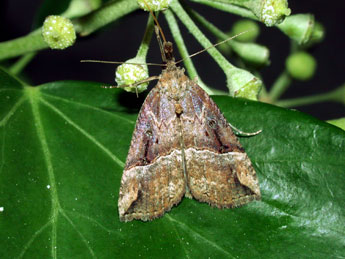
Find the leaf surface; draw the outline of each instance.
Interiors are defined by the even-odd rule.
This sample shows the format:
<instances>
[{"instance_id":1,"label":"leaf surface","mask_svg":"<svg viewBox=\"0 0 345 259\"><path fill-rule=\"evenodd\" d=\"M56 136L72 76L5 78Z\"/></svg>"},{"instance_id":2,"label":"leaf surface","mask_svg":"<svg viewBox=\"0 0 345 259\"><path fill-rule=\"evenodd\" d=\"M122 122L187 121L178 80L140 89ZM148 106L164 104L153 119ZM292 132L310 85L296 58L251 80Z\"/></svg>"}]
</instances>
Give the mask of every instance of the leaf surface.
<instances>
[{"instance_id":1,"label":"leaf surface","mask_svg":"<svg viewBox=\"0 0 345 259\"><path fill-rule=\"evenodd\" d=\"M262 129L262 133L253 137L239 137L258 174L262 196L261 201L251 203L241 208L220 210L187 198L160 219L145 223L138 221L123 223L119 221L117 210L118 191L123 168L141 100L118 89L102 89L98 83L70 81L54 82L35 87L26 86L0 69L0 258L115 258L135 258L140 256L144 258L237 258L278 258L298 257L329 258L344 257L345 253L345 132L336 127L299 112L280 108L266 104L222 96L213 98L231 124L243 131L252 132Z\"/></svg>"}]
</instances>

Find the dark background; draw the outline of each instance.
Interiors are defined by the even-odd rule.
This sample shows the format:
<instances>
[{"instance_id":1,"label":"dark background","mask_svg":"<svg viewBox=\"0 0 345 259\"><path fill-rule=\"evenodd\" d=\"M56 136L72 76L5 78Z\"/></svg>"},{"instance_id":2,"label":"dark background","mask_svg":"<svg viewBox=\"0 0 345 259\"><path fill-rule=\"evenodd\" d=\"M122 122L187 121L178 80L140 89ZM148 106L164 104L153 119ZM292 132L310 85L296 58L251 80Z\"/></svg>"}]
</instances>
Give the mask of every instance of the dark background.
<instances>
[{"instance_id":1,"label":"dark background","mask_svg":"<svg viewBox=\"0 0 345 259\"><path fill-rule=\"evenodd\" d=\"M143 35L148 13L141 11L137 11L109 26L86 38L79 38L74 46L63 51L53 50L42 50L25 69L24 74L28 83L34 85L60 80L88 80L101 82L114 85L114 72L115 66L103 64L90 64L80 63L80 59L90 59L124 61L135 56ZM345 82L345 34L344 1L336 0L331 1L317 0L302 1L298 0L290 0L289 5L293 14L302 13L311 13L315 15L316 20L322 23L326 30L326 36L323 42L308 51L317 59L318 65L314 78L305 82L293 82L293 84L283 96L283 98L291 98L324 93L336 88ZM27 34L32 30L32 25L38 9L44 1L32 0L0 0L0 41L10 40ZM276 28L270 28L260 25L261 33L258 42L270 48L270 56L271 64L261 70L265 84L269 87L284 68L286 58L289 52L289 39ZM226 90L224 74L208 54L204 53L193 58L199 74L205 83L216 88ZM342 104L327 102L307 106L297 107L297 109L310 114L320 119L330 119L345 117L345 109ZM228 31L232 24L240 17L199 4L189 3L195 9L222 30ZM190 54L203 49L180 23L181 29ZM160 55L157 43L153 37L147 61L161 63ZM170 39L168 27L162 14L159 19L168 39ZM150 74L160 74L160 68L150 68ZM212 42L216 42L215 38L206 33Z\"/></svg>"}]
</instances>

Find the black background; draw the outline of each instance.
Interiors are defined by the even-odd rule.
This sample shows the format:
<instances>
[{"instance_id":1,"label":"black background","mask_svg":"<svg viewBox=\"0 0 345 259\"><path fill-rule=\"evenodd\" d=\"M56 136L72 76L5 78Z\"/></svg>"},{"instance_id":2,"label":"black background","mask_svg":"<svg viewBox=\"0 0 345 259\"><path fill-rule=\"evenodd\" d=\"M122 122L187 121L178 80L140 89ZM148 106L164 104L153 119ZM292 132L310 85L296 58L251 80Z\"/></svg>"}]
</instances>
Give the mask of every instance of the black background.
<instances>
[{"instance_id":1,"label":"black background","mask_svg":"<svg viewBox=\"0 0 345 259\"><path fill-rule=\"evenodd\" d=\"M36 85L52 81L63 80L88 80L114 84L114 74L115 66L102 64L90 64L80 63L80 59L90 59L124 61L135 56L143 35L146 24L148 13L141 11L137 11L119 21L86 38L79 38L74 46L63 51L45 50L40 52L24 70L25 79L29 84ZM282 98L291 98L324 93L336 88L345 82L345 34L344 1L340 0L327 1L321 0L290 0L289 5L293 14L302 13L311 13L315 15L316 20L322 23L326 29L326 35L325 40L308 51L317 59L318 65L314 78L306 82L294 82ZM38 9L43 1L33 0L0 0L0 41L8 40L25 35L30 32ZM289 52L289 39L276 28L270 28L260 25L261 33L258 42L269 47L271 64L261 70L265 84L269 87L284 68L286 58ZM226 91L224 74L208 54L205 53L192 58L200 76L206 84ZM228 31L232 25L239 17L200 4L188 3L196 10L222 30ZM320 119L333 119L345 116L345 109L342 104L327 102L307 106L297 107L297 109L310 114ZM193 53L203 48L197 42L185 29L182 23L180 25L189 53ZM160 55L157 43L153 37L147 61L161 63ZM170 39L168 27L162 14L159 19L168 39ZM160 74L160 68L150 68L150 74ZM212 42L217 41L210 34L206 33ZM178 53L174 54L178 60Z\"/></svg>"}]
</instances>

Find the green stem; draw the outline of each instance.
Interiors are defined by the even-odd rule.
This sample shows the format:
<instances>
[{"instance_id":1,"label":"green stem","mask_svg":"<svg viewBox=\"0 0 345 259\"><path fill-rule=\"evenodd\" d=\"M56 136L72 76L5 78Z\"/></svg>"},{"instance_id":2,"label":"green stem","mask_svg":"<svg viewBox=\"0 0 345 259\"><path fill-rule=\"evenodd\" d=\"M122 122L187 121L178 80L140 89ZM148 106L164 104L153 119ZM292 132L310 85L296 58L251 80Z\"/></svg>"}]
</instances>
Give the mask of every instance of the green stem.
<instances>
[{"instance_id":1,"label":"green stem","mask_svg":"<svg viewBox=\"0 0 345 259\"><path fill-rule=\"evenodd\" d=\"M183 8L178 1L172 1L171 8L180 20L182 21L189 31L196 39L207 51L220 67L224 72L226 77L227 85L230 95L234 96L244 87L260 87L261 83L259 79L254 77L250 72L238 68L229 63L225 58L214 46L195 24Z\"/></svg>"},{"instance_id":2,"label":"green stem","mask_svg":"<svg viewBox=\"0 0 345 259\"><path fill-rule=\"evenodd\" d=\"M240 57L245 60L251 63L262 65L268 62L269 55L269 51L266 47L253 43L245 43L239 42L235 40L230 40L225 43L231 46L232 50ZM202 16L190 8L186 8L187 11L191 16L194 19L198 22L214 35L221 40L225 40L229 39L229 35L223 32L207 20Z\"/></svg>"},{"instance_id":3,"label":"green stem","mask_svg":"<svg viewBox=\"0 0 345 259\"><path fill-rule=\"evenodd\" d=\"M291 78L287 72L285 70L277 79L273 85L268 95L269 100L273 103L276 102L289 86L291 83Z\"/></svg>"},{"instance_id":4,"label":"green stem","mask_svg":"<svg viewBox=\"0 0 345 259\"><path fill-rule=\"evenodd\" d=\"M337 89L331 92L325 94L321 94L317 95L298 98L282 100L275 103L276 105L289 108L289 107L293 107L306 105L311 104L323 102L327 101L331 101L340 102L345 104L345 84Z\"/></svg>"},{"instance_id":5,"label":"green stem","mask_svg":"<svg viewBox=\"0 0 345 259\"><path fill-rule=\"evenodd\" d=\"M38 53L34 52L33 52L26 54L23 56L15 63L9 68L9 72L13 75L18 75L25 67L36 55Z\"/></svg>"},{"instance_id":6,"label":"green stem","mask_svg":"<svg viewBox=\"0 0 345 259\"><path fill-rule=\"evenodd\" d=\"M151 14L149 14L149 16L145 32L142 42L138 50L136 57L141 58L143 58L145 61L146 59L146 58L150 43L151 40L154 27L154 22L153 18Z\"/></svg>"},{"instance_id":7,"label":"green stem","mask_svg":"<svg viewBox=\"0 0 345 259\"><path fill-rule=\"evenodd\" d=\"M259 99L260 101L264 101L269 99L268 96L268 94L266 86L263 84L262 83L262 87L259 94Z\"/></svg>"},{"instance_id":8,"label":"green stem","mask_svg":"<svg viewBox=\"0 0 345 259\"><path fill-rule=\"evenodd\" d=\"M3 42L0 43L0 60L6 59L25 54L31 52L46 48L49 46L44 42L42 35L41 37L41 31L42 30L38 29L34 31L25 36L16 39Z\"/></svg>"},{"instance_id":9,"label":"green stem","mask_svg":"<svg viewBox=\"0 0 345 259\"><path fill-rule=\"evenodd\" d=\"M218 28L208 21L202 16L190 8L186 8L187 11L191 16L193 18L218 38L222 40L225 40L229 38L229 36L220 30ZM228 44L231 45L231 41L228 42Z\"/></svg>"},{"instance_id":10,"label":"green stem","mask_svg":"<svg viewBox=\"0 0 345 259\"><path fill-rule=\"evenodd\" d=\"M77 28L77 32L82 36L86 36L97 30L102 27L134 11L139 8L136 0L119 0L117 1L112 1L104 5L100 8L93 12L83 17L73 20L73 22Z\"/></svg>"},{"instance_id":11,"label":"green stem","mask_svg":"<svg viewBox=\"0 0 345 259\"><path fill-rule=\"evenodd\" d=\"M209 94L215 94L213 90L212 90L203 83L200 79L192 61L190 57L187 49L185 45L176 20L173 13L168 9L164 12L164 13L174 40L178 48L182 58L189 75L192 78L198 78L198 84Z\"/></svg>"},{"instance_id":12,"label":"green stem","mask_svg":"<svg viewBox=\"0 0 345 259\"><path fill-rule=\"evenodd\" d=\"M138 9L137 0L119 0L117 1L112 1L93 12L83 17L74 19L72 20L77 32L82 36L88 35L106 25L112 22L137 9ZM41 27L25 36L16 39L3 42L0 43L0 60L6 59L22 55L30 52L48 48L48 45L44 41L41 35Z\"/></svg>"},{"instance_id":13,"label":"green stem","mask_svg":"<svg viewBox=\"0 0 345 259\"><path fill-rule=\"evenodd\" d=\"M190 32L204 48L207 48L213 45L208 39L200 30L195 24L189 16L182 7L178 1L173 1L171 5L172 10L175 12L178 17L184 24ZM235 68L232 64L228 62L216 48L209 48L207 51L221 68L223 71L227 71L232 69Z\"/></svg>"},{"instance_id":14,"label":"green stem","mask_svg":"<svg viewBox=\"0 0 345 259\"><path fill-rule=\"evenodd\" d=\"M209 0L191 0L189 1L196 2L202 4L207 5L219 10L235 14L243 17L248 18L255 20L259 20L253 13L253 12L245 8L239 7L239 6L224 2L225 1Z\"/></svg>"}]
</instances>

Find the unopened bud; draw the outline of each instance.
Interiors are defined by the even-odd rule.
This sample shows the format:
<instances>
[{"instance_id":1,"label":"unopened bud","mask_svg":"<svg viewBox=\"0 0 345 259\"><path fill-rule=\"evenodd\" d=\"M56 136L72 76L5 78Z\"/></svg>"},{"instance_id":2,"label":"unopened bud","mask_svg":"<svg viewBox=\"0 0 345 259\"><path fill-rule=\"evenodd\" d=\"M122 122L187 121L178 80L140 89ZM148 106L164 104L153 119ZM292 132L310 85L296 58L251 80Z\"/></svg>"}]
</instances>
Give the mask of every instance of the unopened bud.
<instances>
[{"instance_id":1,"label":"unopened bud","mask_svg":"<svg viewBox=\"0 0 345 259\"><path fill-rule=\"evenodd\" d=\"M316 63L315 58L306 52L302 51L293 54L288 57L286 62L286 66L287 70L292 77L298 80L302 80L302 81L310 79L314 74L316 69Z\"/></svg>"},{"instance_id":2,"label":"unopened bud","mask_svg":"<svg viewBox=\"0 0 345 259\"><path fill-rule=\"evenodd\" d=\"M172 0L137 0L138 4L139 4L140 8L146 11L161 11L168 8Z\"/></svg>"},{"instance_id":3,"label":"unopened bud","mask_svg":"<svg viewBox=\"0 0 345 259\"><path fill-rule=\"evenodd\" d=\"M232 95L236 97L242 97L253 100L257 100L257 97L260 90L262 86L262 81L258 78L253 75L249 72L245 70L237 68L235 68L230 71L230 79L228 82L231 92Z\"/></svg>"},{"instance_id":4,"label":"unopened bud","mask_svg":"<svg viewBox=\"0 0 345 259\"><path fill-rule=\"evenodd\" d=\"M290 15L291 11L288 7L288 3L287 0L263 0L261 10L260 19L265 25L270 27L278 24L282 22L285 18L285 17Z\"/></svg>"},{"instance_id":5,"label":"unopened bud","mask_svg":"<svg viewBox=\"0 0 345 259\"><path fill-rule=\"evenodd\" d=\"M258 36L260 32L260 29L257 23L251 20L243 19L241 19L234 24L231 31L231 35L237 35L241 33L243 34L236 37L235 40L242 42L254 42ZM242 32L247 32L245 33Z\"/></svg>"},{"instance_id":6,"label":"unopened bud","mask_svg":"<svg viewBox=\"0 0 345 259\"><path fill-rule=\"evenodd\" d=\"M254 43L249 43L233 41L231 45L234 51L238 55L246 62L253 65L257 66L261 66L266 65L269 63L269 49L265 46Z\"/></svg>"},{"instance_id":7,"label":"unopened bud","mask_svg":"<svg viewBox=\"0 0 345 259\"><path fill-rule=\"evenodd\" d=\"M147 89L147 87L149 83L147 82L137 85L132 85L148 78L148 76L149 78L147 65L141 63L145 63L145 60L135 58L128 60L123 64L117 67L115 75L115 80L118 85L118 86L125 85L130 85L126 87L123 89L129 92L139 93L142 92ZM137 64L125 64L127 63L139 63Z\"/></svg>"},{"instance_id":8,"label":"unopened bud","mask_svg":"<svg viewBox=\"0 0 345 259\"><path fill-rule=\"evenodd\" d=\"M321 23L317 22L315 22L314 26L309 43L311 45L321 42L323 39L325 34L325 30L323 25Z\"/></svg>"},{"instance_id":9,"label":"unopened bud","mask_svg":"<svg viewBox=\"0 0 345 259\"><path fill-rule=\"evenodd\" d=\"M74 27L70 20L61 16L52 16L47 17L44 22L42 29L42 35L45 41L51 49L64 49L68 47L73 45L76 39L76 35Z\"/></svg>"},{"instance_id":10,"label":"unopened bud","mask_svg":"<svg viewBox=\"0 0 345 259\"><path fill-rule=\"evenodd\" d=\"M286 18L282 23L278 25L278 28L284 33L299 44L304 44L308 43L311 38L312 33L314 29L314 22L315 24L314 16L310 14L295 14L297 15L292 15Z\"/></svg>"}]
</instances>

